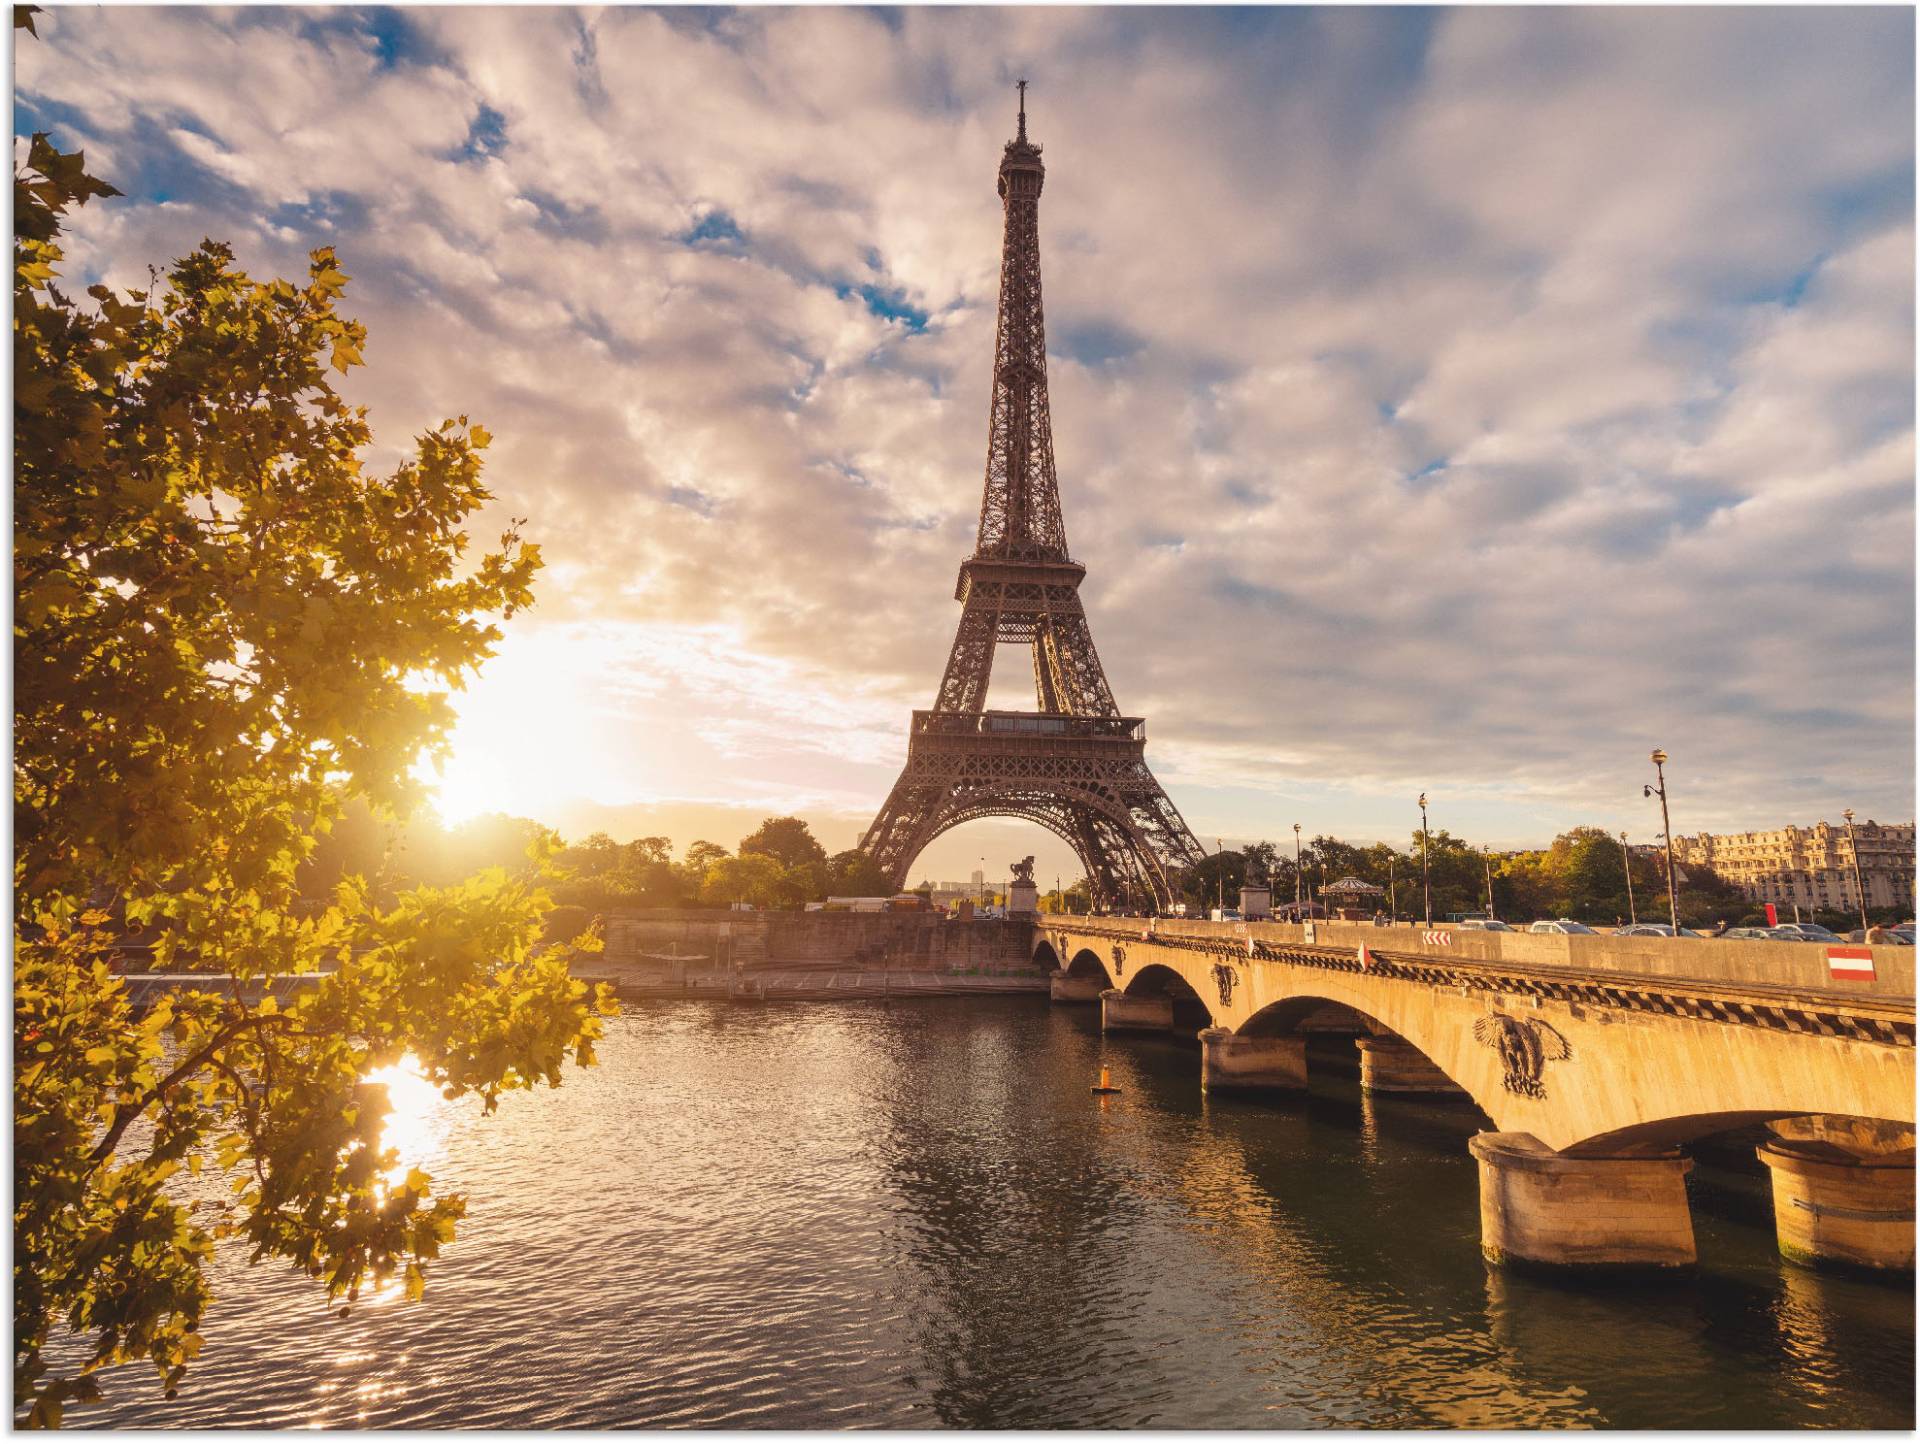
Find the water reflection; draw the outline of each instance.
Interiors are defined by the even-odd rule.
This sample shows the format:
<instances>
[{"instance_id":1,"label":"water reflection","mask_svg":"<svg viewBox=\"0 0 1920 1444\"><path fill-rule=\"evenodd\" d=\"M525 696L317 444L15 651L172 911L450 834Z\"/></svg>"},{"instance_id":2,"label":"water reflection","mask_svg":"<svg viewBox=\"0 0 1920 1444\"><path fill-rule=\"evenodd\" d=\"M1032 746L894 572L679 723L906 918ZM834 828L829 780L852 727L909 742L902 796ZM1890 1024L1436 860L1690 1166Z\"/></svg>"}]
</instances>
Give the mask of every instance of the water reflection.
<instances>
[{"instance_id":1,"label":"water reflection","mask_svg":"<svg viewBox=\"0 0 1920 1444\"><path fill-rule=\"evenodd\" d=\"M393 1064L366 1073L365 1082L384 1089L388 1110L382 1125L380 1148L396 1152L399 1161L385 1173L389 1186L400 1183L412 1167L428 1168L438 1155L442 1131L439 1125L449 1104L421 1072L417 1058L409 1054Z\"/></svg>"},{"instance_id":2,"label":"water reflection","mask_svg":"<svg viewBox=\"0 0 1920 1444\"><path fill-rule=\"evenodd\" d=\"M169 1404L134 1370L109 1380L109 1403L75 1422L121 1426L368 1427L1109 1425L1303 1427L1334 1425L1911 1426L1912 1290L1806 1275L1779 1262L1768 1224L1696 1209L1703 1269L1660 1289L1609 1293L1490 1273L1480 1261L1471 1108L1360 1097L1355 1078L1319 1074L1311 1097L1275 1104L1202 1096L1192 1041L1102 1038L1091 1012L1006 1000L747 1009L707 1003L651 1004L610 1022L599 1067L552 1091L506 1096L497 1115L441 1099L410 1070L381 1070L394 1106L385 1142L471 1204L459 1239L433 1268L423 1304L388 1296L339 1320L308 1280L221 1252L204 1362ZM1123 1091L1105 1102L1088 1091L1103 1063Z\"/></svg>"}]
</instances>

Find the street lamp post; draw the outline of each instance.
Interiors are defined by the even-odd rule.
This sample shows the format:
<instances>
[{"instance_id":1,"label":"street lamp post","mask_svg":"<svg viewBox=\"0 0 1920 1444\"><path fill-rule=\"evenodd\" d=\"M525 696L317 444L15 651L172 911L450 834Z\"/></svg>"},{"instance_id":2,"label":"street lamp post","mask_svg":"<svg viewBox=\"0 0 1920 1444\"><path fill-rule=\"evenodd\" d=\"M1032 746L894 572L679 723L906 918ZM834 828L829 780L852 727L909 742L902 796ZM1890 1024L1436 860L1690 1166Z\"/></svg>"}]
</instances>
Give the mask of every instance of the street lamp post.
<instances>
[{"instance_id":1,"label":"street lamp post","mask_svg":"<svg viewBox=\"0 0 1920 1444\"><path fill-rule=\"evenodd\" d=\"M1301 853L1301 824L1296 822L1293 826L1296 838L1295 901L1295 922L1299 921L1302 898Z\"/></svg>"},{"instance_id":2,"label":"street lamp post","mask_svg":"<svg viewBox=\"0 0 1920 1444\"><path fill-rule=\"evenodd\" d=\"M1418 802L1422 817L1421 840L1423 891L1425 919L1428 929L1432 927L1432 914L1430 880L1427 810L1427 795L1423 792L1419 797Z\"/></svg>"},{"instance_id":3,"label":"street lamp post","mask_svg":"<svg viewBox=\"0 0 1920 1444\"><path fill-rule=\"evenodd\" d=\"M1483 843L1483 863L1485 870L1487 897L1487 913L1489 920L1493 920L1495 916L1490 860L1490 849Z\"/></svg>"},{"instance_id":4,"label":"street lamp post","mask_svg":"<svg viewBox=\"0 0 1920 1444\"><path fill-rule=\"evenodd\" d=\"M1397 922L1396 887L1396 868L1397 854L1390 849L1389 854L1389 887L1388 891L1389 901L1389 917L1391 921Z\"/></svg>"},{"instance_id":5,"label":"street lamp post","mask_svg":"<svg viewBox=\"0 0 1920 1444\"><path fill-rule=\"evenodd\" d=\"M1865 942L1868 927L1866 901L1853 822L1854 814L1852 808L1843 810L1843 816L1846 822L1848 838L1862 930L1862 938Z\"/></svg>"},{"instance_id":6,"label":"street lamp post","mask_svg":"<svg viewBox=\"0 0 1920 1444\"><path fill-rule=\"evenodd\" d=\"M1643 785L1643 797L1656 795L1661 799L1671 926L1676 939L1680 934L1677 911L1677 897L1672 837L1667 793L1664 783L1664 764L1668 757L1662 749L1656 748L1650 755L1657 771L1657 785Z\"/></svg>"},{"instance_id":7,"label":"street lamp post","mask_svg":"<svg viewBox=\"0 0 1920 1444\"><path fill-rule=\"evenodd\" d=\"M985 859L983 855L980 859L981 867L978 875L980 880L977 886L977 892L976 909L984 912L984 894L985 876L984 869Z\"/></svg>"},{"instance_id":8,"label":"street lamp post","mask_svg":"<svg viewBox=\"0 0 1920 1444\"><path fill-rule=\"evenodd\" d=\"M1623 870L1626 880L1626 888L1629 904L1630 924L1638 925L1632 886L1630 860L1630 856L1627 844L1628 835L1624 830L1620 835L1620 840L1623 859Z\"/></svg>"}]
</instances>

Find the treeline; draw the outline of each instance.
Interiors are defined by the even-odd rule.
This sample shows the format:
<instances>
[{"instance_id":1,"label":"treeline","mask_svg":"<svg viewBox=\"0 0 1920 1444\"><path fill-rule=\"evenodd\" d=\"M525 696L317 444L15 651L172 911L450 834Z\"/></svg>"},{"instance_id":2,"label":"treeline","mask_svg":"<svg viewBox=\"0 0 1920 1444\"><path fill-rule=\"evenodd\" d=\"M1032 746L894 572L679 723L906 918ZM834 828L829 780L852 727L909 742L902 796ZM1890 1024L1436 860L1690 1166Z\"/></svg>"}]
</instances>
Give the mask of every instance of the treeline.
<instances>
[{"instance_id":1,"label":"treeline","mask_svg":"<svg viewBox=\"0 0 1920 1444\"><path fill-rule=\"evenodd\" d=\"M448 886L486 867L532 870L543 859L556 905L567 910L554 925L568 932L592 916L629 908L749 905L793 909L830 896L883 896L896 891L871 859L857 849L829 855L801 818L769 817L731 849L710 840L693 840L677 856L670 838L652 835L620 843L601 831L572 844L532 820L493 813L449 829L429 815L394 824L356 806L323 838L301 870L301 891L322 898L345 876L362 875L380 896L418 885ZM1540 851L1490 853L1441 829L1427 839L1434 917L1483 910L1491 896L1495 914L1510 921L1565 917L1599 925L1629 918L1663 922L1668 915L1663 863L1658 856L1623 851L1617 837L1598 827L1576 827ZM1416 832L1404 849L1383 842L1361 847L1323 834L1300 844L1298 866L1292 846L1264 841L1210 855L1184 878L1183 896L1191 909L1235 904L1248 873L1269 878L1276 906L1293 902L1297 877L1302 899L1317 899L1321 888L1348 875L1385 889L1398 916L1423 917L1420 840ZM1696 927L1764 921L1760 908L1715 874L1696 866L1685 870L1678 890L1682 925ZM1091 892L1083 879L1041 897L1044 911L1085 912Z\"/></svg>"},{"instance_id":2,"label":"treeline","mask_svg":"<svg viewBox=\"0 0 1920 1444\"><path fill-rule=\"evenodd\" d=\"M1499 853L1485 850L1442 829L1428 834L1427 859L1434 917L1485 910L1491 897L1494 914L1508 921L1566 917L1593 924L1613 924L1636 914L1644 921L1665 921L1669 915L1663 861L1638 852L1624 853L1618 837L1600 828L1582 826L1561 834L1546 850ZM1391 892L1392 910L1400 916L1424 916L1420 837L1416 831L1404 849L1383 842L1361 847L1323 834L1300 844L1298 866L1292 845L1264 841L1211 855L1187 876L1184 895L1190 907L1234 906L1249 869L1270 879L1275 905L1292 903L1298 878L1302 900L1316 899L1321 888L1349 875ZM1685 927L1765 921L1758 906L1742 897L1737 888L1707 869L1687 868L1678 885L1680 919Z\"/></svg>"},{"instance_id":3,"label":"treeline","mask_svg":"<svg viewBox=\"0 0 1920 1444\"><path fill-rule=\"evenodd\" d=\"M354 806L319 842L299 873L300 892L311 899L326 896L346 876L363 876L379 896L390 896L410 886L445 886L492 866L516 872L545 865L555 905L588 916L626 908L729 905L738 901L760 907L796 907L831 896L891 894L895 889L866 855L856 849L829 855L801 818L772 816L731 849L706 839L691 842L677 860L668 837L648 836L621 843L601 831L569 845L556 832L528 819L493 813L450 828L428 814L398 822L382 819L364 806Z\"/></svg>"}]
</instances>

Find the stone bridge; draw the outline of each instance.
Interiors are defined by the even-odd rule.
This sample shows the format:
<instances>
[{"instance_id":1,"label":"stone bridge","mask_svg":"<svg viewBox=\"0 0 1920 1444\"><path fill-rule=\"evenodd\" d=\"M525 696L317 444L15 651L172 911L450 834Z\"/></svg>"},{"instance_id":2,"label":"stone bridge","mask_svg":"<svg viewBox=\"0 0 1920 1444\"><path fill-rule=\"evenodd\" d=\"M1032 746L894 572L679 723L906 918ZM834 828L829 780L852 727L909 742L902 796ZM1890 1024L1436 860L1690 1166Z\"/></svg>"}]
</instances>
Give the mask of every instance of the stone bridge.
<instances>
[{"instance_id":1,"label":"stone bridge","mask_svg":"<svg viewBox=\"0 0 1920 1444\"><path fill-rule=\"evenodd\" d=\"M1914 949L1847 949L1859 957L1831 957L1821 945L1487 933L1344 924L1210 923L1156 919L1042 917L1034 932L1034 960L1051 969L1053 1000L1099 1004L1104 1030L1196 1032L1203 1088L1284 1092L1307 1087L1307 1035L1344 1030L1356 1040L1362 1087L1376 1094L1442 1094L1470 1100L1493 1125L1470 1140L1481 1174L1482 1248L1490 1259L1565 1265L1688 1265L1696 1257L1685 1183L1690 1142L1735 1128L1766 1125L1759 1157L1770 1169L1780 1249L1791 1259L1910 1270L1914 1259Z\"/></svg>"}]
</instances>

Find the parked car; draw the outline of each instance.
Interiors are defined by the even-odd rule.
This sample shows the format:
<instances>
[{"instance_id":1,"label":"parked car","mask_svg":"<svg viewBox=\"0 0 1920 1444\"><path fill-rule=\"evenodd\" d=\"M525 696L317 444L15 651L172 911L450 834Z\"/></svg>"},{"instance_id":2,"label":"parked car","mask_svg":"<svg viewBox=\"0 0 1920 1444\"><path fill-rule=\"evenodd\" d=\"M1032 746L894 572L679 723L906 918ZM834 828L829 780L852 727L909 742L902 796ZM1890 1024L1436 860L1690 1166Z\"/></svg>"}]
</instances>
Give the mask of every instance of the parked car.
<instances>
[{"instance_id":1,"label":"parked car","mask_svg":"<svg viewBox=\"0 0 1920 1444\"><path fill-rule=\"evenodd\" d=\"M1724 939L1735 940L1779 940L1765 927L1733 927L1721 935Z\"/></svg>"},{"instance_id":2,"label":"parked car","mask_svg":"<svg viewBox=\"0 0 1920 1444\"><path fill-rule=\"evenodd\" d=\"M1855 929L1846 936L1846 941L1850 943L1878 946L1914 946L1914 940L1911 935L1898 929L1876 928L1867 930Z\"/></svg>"},{"instance_id":3,"label":"parked car","mask_svg":"<svg viewBox=\"0 0 1920 1444\"><path fill-rule=\"evenodd\" d=\"M1782 940L1825 943L1839 943L1843 940L1836 934L1818 924L1801 922L1780 924L1768 929L1769 934Z\"/></svg>"},{"instance_id":4,"label":"parked car","mask_svg":"<svg viewBox=\"0 0 1920 1444\"><path fill-rule=\"evenodd\" d=\"M1673 927L1669 924L1647 923L1629 925L1615 930L1613 936L1658 937L1676 937ZM1702 933L1682 927L1676 936L1695 938L1702 937Z\"/></svg>"},{"instance_id":5,"label":"parked car","mask_svg":"<svg viewBox=\"0 0 1920 1444\"><path fill-rule=\"evenodd\" d=\"M1535 934L1586 935L1597 935L1594 929L1569 919L1535 921L1526 931Z\"/></svg>"},{"instance_id":6,"label":"parked car","mask_svg":"<svg viewBox=\"0 0 1920 1444\"><path fill-rule=\"evenodd\" d=\"M1513 928L1504 922L1482 918L1467 918L1451 925L1460 930L1499 932L1515 932Z\"/></svg>"}]
</instances>

